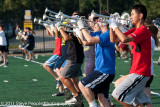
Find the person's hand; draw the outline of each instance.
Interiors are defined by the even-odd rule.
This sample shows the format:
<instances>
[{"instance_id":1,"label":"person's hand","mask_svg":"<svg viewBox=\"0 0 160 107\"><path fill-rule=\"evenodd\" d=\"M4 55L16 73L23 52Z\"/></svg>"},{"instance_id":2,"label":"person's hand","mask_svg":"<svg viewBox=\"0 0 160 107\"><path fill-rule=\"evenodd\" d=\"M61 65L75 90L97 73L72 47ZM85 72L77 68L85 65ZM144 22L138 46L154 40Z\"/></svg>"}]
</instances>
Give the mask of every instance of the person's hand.
<instances>
[{"instance_id":1,"label":"person's hand","mask_svg":"<svg viewBox=\"0 0 160 107\"><path fill-rule=\"evenodd\" d=\"M110 18L108 22L109 22L109 27L113 29L114 32L115 28L119 27L118 26L118 18L114 17L111 13Z\"/></svg>"},{"instance_id":2,"label":"person's hand","mask_svg":"<svg viewBox=\"0 0 160 107\"><path fill-rule=\"evenodd\" d=\"M49 25L45 23L43 23L43 25L45 28L49 27Z\"/></svg>"},{"instance_id":3,"label":"person's hand","mask_svg":"<svg viewBox=\"0 0 160 107\"><path fill-rule=\"evenodd\" d=\"M79 28L79 30L81 30L85 28L84 25L83 21L81 20L80 19L77 23L77 24Z\"/></svg>"},{"instance_id":4,"label":"person's hand","mask_svg":"<svg viewBox=\"0 0 160 107\"><path fill-rule=\"evenodd\" d=\"M57 27L57 28L59 32L62 27L60 22L58 22L54 25Z\"/></svg>"},{"instance_id":5,"label":"person's hand","mask_svg":"<svg viewBox=\"0 0 160 107\"><path fill-rule=\"evenodd\" d=\"M80 39L80 29L78 28L75 29L76 37L79 37Z\"/></svg>"},{"instance_id":6,"label":"person's hand","mask_svg":"<svg viewBox=\"0 0 160 107\"><path fill-rule=\"evenodd\" d=\"M49 27L50 27L53 32L55 28L55 25L54 24L50 24Z\"/></svg>"}]
</instances>

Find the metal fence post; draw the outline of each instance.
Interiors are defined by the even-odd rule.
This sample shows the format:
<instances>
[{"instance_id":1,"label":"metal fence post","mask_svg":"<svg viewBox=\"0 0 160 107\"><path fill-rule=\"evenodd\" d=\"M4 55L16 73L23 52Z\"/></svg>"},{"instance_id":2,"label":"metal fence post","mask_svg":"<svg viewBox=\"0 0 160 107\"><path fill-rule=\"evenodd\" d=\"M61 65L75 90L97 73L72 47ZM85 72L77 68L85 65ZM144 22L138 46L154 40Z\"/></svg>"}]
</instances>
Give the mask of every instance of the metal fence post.
<instances>
[{"instance_id":1,"label":"metal fence post","mask_svg":"<svg viewBox=\"0 0 160 107\"><path fill-rule=\"evenodd\" d=\"M43 30L43 46L45 52L45 42L44 31L44 27Z\"/></svg>"}]
</instances>

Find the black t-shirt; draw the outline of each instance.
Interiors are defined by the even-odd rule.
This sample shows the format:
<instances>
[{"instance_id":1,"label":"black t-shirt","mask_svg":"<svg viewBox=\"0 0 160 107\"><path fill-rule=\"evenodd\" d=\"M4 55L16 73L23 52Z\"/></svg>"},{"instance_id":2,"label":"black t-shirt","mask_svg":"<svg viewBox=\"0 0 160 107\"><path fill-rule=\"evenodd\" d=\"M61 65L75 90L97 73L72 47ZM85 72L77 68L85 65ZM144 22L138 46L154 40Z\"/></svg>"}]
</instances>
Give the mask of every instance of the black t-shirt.
<instances>
[{"instance_id":1,"label":"black t-shirt","mask_svg":"<svg viewBox=\"0 0 160 107\"><path fill-rule=\"evenodd\" d=\"M67 55L67 60L69 60L79 63L83 63L84 56L82 44L80 44L77 38L77 37L74 36L73 33L70 33L70 36L72 36L73 40L68 42L68 48L67 53L68 57Z\"/></svg>"},{"instance_id":2,"label":"black t-shirt","mask_svg":"<svg viewBox=\"0 0 160 107\"><path fill-rule=\"evenodd\" d=\"M29 34L27 40L27 44L29 44L29 46L33 46L34 48L35 44L35 39L33 35L31 34Z\"/></svg>"}]
</instances>

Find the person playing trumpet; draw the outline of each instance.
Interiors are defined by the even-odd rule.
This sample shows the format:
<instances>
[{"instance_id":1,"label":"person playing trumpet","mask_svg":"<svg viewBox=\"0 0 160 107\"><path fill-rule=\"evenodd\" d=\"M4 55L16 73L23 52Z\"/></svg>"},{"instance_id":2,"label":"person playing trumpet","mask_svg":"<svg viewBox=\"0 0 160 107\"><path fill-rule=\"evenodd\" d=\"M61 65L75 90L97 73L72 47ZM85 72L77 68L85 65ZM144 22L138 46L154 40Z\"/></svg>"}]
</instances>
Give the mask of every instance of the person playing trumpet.
<instances>
[{"instance_id":1,"label":"person playing trumpet","mask_svg":"<svg viewBox=\"0 0 160 107\"><path fill-rule=\"evenodd\" d=\"M135 106L142 107L143 107L144 102L145 104L149 104L150 103L150 99L148 98L144 92L145 87L146 83L150 77L151 75L151 35L149 29L148 30L144 24L144 20L146 19L147 15L147 10L145 6L143 5L138 5L140 4L133 6L131 13L131 21L132 23L135 27L131 29L124 33L121 32L118 26L118 23L116 19L115 18L111 18L110 21L110 38L111 42L115 43L118 42L126 43L129 42L131 47L131 67L130 71L128 75L122 77L115 82L115 87L117 87L113 90L112 95L115 99L125 107Z\"/></svg>"},{"instance_id":2,"label":"person playing trumpet","mask_svg":"<svg viewBox=\"0 0 160 107\"><path fill-rule=\"evenodd\" d=\"M75 103L75 106L78 107L83 107L82 99L82 95L79 89L78 84L79 80L79 76L81 76L82 75L81 66L83 62L84 57L82 44L80 44L78 39L73 33L69 33L65 32L61 25L61 23L57 23L56 26L58 30L61 34L65 41L68 41L68 43L67 58L66 63L62 71L62 69L61 69L59 74L58 75L62 83L71 91L74 96L70 99L64 102L68 104L73 103ZM76 11L75 11L72 16L73 17L80 16L80 13Z\"/></svg>"},{"instance_id":3,"label":"person playing trumpet","mask_svg":"<svg viewBox=\"0 0 160 107\"><path fill-rule=\"evenodd\" d=\"M99 18L99 22L98 23L101 30L101 32L98 32L91 36L85 28L84 24L82 20L79 20L77 23L80 30L84 36L87 42L91 45L95 45L95 56L96 54L95 61L95 67L94 71L85 77L81 79L81 80L79 83L79 87L84 96L89 104L89 107L98 107L97 103L96 103L95 99L97 99L102 107L110 107L110 105L108 101L108 95L110 84L113 80L115 76L115 44L110 42L109 26L108 23L103 23L103 18ZM106 15L108 15L108 13L103 13ZM96 24L95 26L97 26Z\"/></svg>"}]
</instances>

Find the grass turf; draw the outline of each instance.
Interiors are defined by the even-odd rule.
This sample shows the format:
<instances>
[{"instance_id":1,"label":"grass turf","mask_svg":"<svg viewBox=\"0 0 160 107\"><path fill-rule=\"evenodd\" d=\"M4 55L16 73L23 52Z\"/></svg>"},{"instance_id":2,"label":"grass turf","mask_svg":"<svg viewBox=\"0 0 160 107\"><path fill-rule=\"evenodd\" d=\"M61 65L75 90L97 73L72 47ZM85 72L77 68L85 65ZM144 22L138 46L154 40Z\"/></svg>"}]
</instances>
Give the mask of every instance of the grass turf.
<instances>
[{"instance_id":1,"label":"grass turf","mask_svg":"<svg viewBox=\"0 0 160 107\"><path fill-rule=\"evenodd\" d=\"M8 57L9 63L7 68L1 67L0 68L0 105L20 105L20 104L28 106L41 107L43 103L64 103L64 99L62 95L62 97L52 97L51 95L59 91L55 89L56 85L56 81L47 71L46 72L42 66L42 65L20 59L14 58L14 56L10 56ZM114 80L114 81L122 75L124 75L128 74L130 67L130 60L125 60L116 58L116 76ZM155 74L154 79L151 85L151 91L158 93L160 93L160 87L159 83L160 79L159 77L160 73L160 66L154 63L154 68ZM160 95L153 95L152 93L152 100L153 104L155 107L159 107L160 105ZM52 55L39 55L39 57L36 61L43 63L44 62ZM157 61L160 54L160 52L156 51L153 58L154 61ZM113 84L111 84L110 90L110 94L112 92L114 88ZM85 99L83 99L85 106L85 107L89 107ZM113 99L113 103L119 105L119 106L121 105L114 100ZM69 107L67 106L69 105L65 106L63 107ZM18 56L21 57L23 56Z\"/></svg>"}]
</instances>

